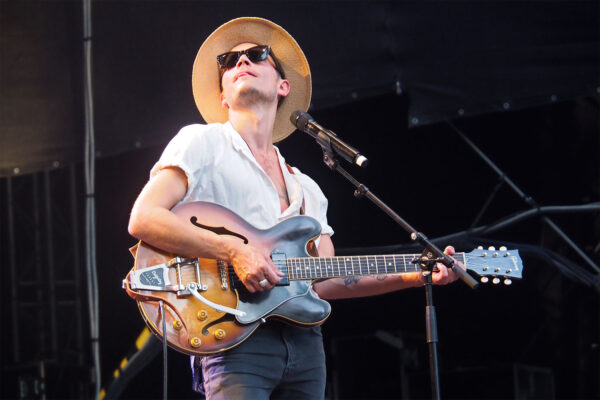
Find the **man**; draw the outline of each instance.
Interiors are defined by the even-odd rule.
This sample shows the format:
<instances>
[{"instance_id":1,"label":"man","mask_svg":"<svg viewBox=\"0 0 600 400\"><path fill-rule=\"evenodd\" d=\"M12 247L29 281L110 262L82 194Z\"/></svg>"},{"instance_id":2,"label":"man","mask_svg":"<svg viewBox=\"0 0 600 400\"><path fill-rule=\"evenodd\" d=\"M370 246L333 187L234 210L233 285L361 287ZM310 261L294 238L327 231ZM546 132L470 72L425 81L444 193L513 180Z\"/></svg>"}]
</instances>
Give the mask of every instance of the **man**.
<instances>
[{"instance_id":1,"label":"man","mask_svg":"<svg viewBox=\"0 0 600 400\"><path fill-rule=\"evenodd\" d=\"M283 275L272 261L268 250L246 244L234 237L197 228L179 218L169 210L181 203L202 200L222 204L259 229L266 229L291 216L301 214L312 216L320 222L323 231L315 241L319 256L333 256L332 229L326 222L327 200L316 183L296 169L289 167L273 143L282 140L295 130L288 118L295 109L307 110L311 95L311 77L306 57L292 36L278 25L260 18L239 18L224 24L209 36L201 47L194 63L192 82L196 104L208 125L192 125L184 128L173 138L151 172L151 178L140 194L132 210L129 229L132 235L154 246L178 255L222 260L233 266L237 275L251 294L272 290ZM325 364L322 340L319 327L301 328L269 320L258 328L247 340L230 350L196 360L196 366L202 369L203 381L198 381L198 389L204 389L208 399L324 398ZM419 273L392 276L323 280L313 284L312 288L323 300L374 295L424 284ZM434 284L446 284L458 278L441 264L433 276Z\"/></svg>"}]
</instances>

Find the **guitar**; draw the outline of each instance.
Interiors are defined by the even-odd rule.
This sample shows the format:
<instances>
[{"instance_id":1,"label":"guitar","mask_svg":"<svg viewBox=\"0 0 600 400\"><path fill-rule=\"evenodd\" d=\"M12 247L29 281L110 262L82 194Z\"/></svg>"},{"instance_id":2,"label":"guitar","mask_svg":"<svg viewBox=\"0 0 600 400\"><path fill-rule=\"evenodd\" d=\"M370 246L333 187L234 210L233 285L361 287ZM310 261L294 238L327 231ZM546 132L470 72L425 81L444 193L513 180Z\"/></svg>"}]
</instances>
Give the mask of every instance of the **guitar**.
<instances>
[{"instance_id":1,"label":"guitar","mask_svg":"<svg viewBox=\"0 0 600 400\"><path fill-rule=\"evenodd\" d=\"M417 262L419 254L320 257L309 257L306 245L320 234L321 226L315 219L305 216L294 216L266 230L257 229L228 209L213 203L193 202L177 206L172 210L177 216L197 227L210 230L218 234L231 236L243 242L270 251L273 262L285 275L274 289L253 293L248 292L236 275L232 267L222 261L199 258L181 258L141 242L132 248L136 263L122 284L129 295L136 300L143 318L150 329L160 337L166 336L169 345L176 350L191 355L211 354L233 348L251 335L257 327L269 318L277 318L302 326L312 326L322 324L330 314L330 304L316 295L310 281L317 279L365 275L398 274L422 271ZM478 249L468 253L456 253L453 257L485 282L491 277L497 284L503 277L507 284L522 277L523 266L517 250L488 250ZM159 306L160 300L165 303L166 333L162 327L163 321Z\"/></svg>"}]
</instances>

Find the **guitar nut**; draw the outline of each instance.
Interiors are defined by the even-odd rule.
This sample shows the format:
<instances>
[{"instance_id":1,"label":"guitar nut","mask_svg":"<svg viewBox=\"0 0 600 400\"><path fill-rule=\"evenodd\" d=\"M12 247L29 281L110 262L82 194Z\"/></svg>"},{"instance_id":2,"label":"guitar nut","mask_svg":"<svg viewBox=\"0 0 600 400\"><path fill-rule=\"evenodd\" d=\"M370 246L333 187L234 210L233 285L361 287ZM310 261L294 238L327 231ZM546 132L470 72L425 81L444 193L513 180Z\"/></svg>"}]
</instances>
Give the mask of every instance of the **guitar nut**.
<instances>
[{"instance_id":1,"label":"guitar nut","mask_svg":"<svg viewBox=\"0 0 600 400\"><path fill-rule=\"evenodd\" d=\"M217 340L221 340L225 338L226 334L226 332L222 329L217 329L214 333L214 335Z\"/></svg>"},{"instance_id":2,"label":"guitar nut","mask_svg":"<svg viewBox=\"0 0 600 400\"><path fill-rule=\"evenodd\" d=\"M182 329L183 325L181 321L177 320L173 321L173 328L178 331Z\"/></svg>"},{"instance_id":3,"label":"guitar nut","mask_svg":"<svg viewBox=\"0 0 600 400\"><path fill-rule=\"evenodd\" d=\"M193 337L190 341L190 345L195 348L196 348L200 347L202 343L200 338L196 337Z\"/></svg>"},{"instance_id":4,"label":"guitar nut","mask_svg":"<svg viewBox=\"0 0 600 400\"><path fill-rule=\"evenodd\" d=\"M201 310L197 312L197 318L201 321L206 321L204 320L208 319L208 312L205 310Z\"/></svg>"}]
</instances>

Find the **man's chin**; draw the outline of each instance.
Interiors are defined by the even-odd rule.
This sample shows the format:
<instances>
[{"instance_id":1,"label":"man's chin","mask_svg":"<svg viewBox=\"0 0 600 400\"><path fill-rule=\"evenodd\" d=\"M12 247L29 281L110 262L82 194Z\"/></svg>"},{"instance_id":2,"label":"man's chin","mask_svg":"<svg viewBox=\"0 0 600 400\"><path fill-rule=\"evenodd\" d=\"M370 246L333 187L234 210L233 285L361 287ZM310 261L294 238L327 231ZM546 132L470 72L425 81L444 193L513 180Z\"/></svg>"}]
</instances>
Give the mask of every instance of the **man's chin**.
<instances>
[{"instance_id":1,"label":"man's chin","mask_svg":"<svg viewBox=\"0 0 600 400\"><path fill-rule=\"evenodd\" d=\"M261 103L269 103L276 100L276 93L271 95L257 88L248 85L242 88L239 92L238 97L238 101L240 106L247 106L256 104Z\"/></svg>"}]
</instances>

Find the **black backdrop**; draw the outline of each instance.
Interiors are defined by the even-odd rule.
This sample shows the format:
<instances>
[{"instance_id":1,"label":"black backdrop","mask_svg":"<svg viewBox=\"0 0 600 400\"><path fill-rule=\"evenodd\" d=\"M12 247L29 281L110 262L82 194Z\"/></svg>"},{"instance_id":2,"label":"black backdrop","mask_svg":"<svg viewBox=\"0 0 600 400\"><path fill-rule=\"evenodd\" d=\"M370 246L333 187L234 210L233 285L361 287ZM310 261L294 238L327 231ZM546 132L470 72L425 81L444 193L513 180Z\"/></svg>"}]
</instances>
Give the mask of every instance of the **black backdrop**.
<instances>
[{"instance_id":1,"label":"black backdrop","mask_svg":"<svg viewBox=\"0 0 600 400\"><path fill-rule=\"evenodd\" d=\"M399 91L409 98L406 120L390 119L393 124L415 126L497 110L510 110L595 94L600 85L598 2L590 1L482 2L346 1L237 2L195 1L93 1L92 12L93 79L97 154L102 157L141 147L163 144L181 124L199 121L190 90L191 64L202 41L215 27L232 18L245 15L263 16L279 23L292 33L307 53L314 79L314 110ZM1 1L0 6L0 86L4 95L0 98L0 175L5 176L33 171L82 158L83 129L82 70L82 3L69 1Z\"/></svg>"},{"instance_id":2,"label":"black backdrop","mask_svg":"<svg viewBox=\"0 0 600 400\"><path fill-rule=\"evenodd\" d=\"M217 25L237 15L261 15L281 23L297 38L310 59L315 85L312 116L361 150L372 162L366 170L350 170L417 228L433 237L467 229L498 182L497 176L467 147L445 121L452 120L526 192L542 205L583 204L599 201L600 165L598 82L598 4L594 2L291 2L277 9L278 2L94 2L94 73L98 150L97 179L98 257L100 287L102 372L106 384L144 325L134 304L119 287L132 262L126 249L135 242L126 232L129 209L166 141L184 124L200 121L189 89L190 66L201 40ZM441 345L442 393L447 398L509 398L513 380L506 366L516 364L551 370L558 398L593 398L598 396L598 294L592 287L564 276L555 266L523 251L525 279L509 287L489 285L473 292L460 283L436 290ZM0 2L1 57L0 140L2 175L11 175L18 166L21 174L52 166L81 160L82 134L80 3L67 2ZM404 336L420 363L409 370L412 397L427 397L422 291L415 289L380 297L334 302L332 318L324 325L330 372L329 390L348 398L399 398L398 354L373 336L379 328ZM289 162L317 179L330 201L329 219L336 232L333 243L341 250L357 247L406 244L407 236L364 199L353 199L351 186L322 165L319 148L306 136L297 132L279 146ZM538 245L555 251L589 270L571 250L535 217L485 237L482 241ZM553 219L598 263L599 224L597 214L553 215ZM124 394L126 398L160 398L161 363L158 358L135 378ZM504 185L481 220L485 224L528 207ZM170 352L171 398L191 398L186 357ZM465 240L454 244L467 251L480 241ZM10 340L4 340L3 357L8 354Z\"/></svg>"}]
</instances>

